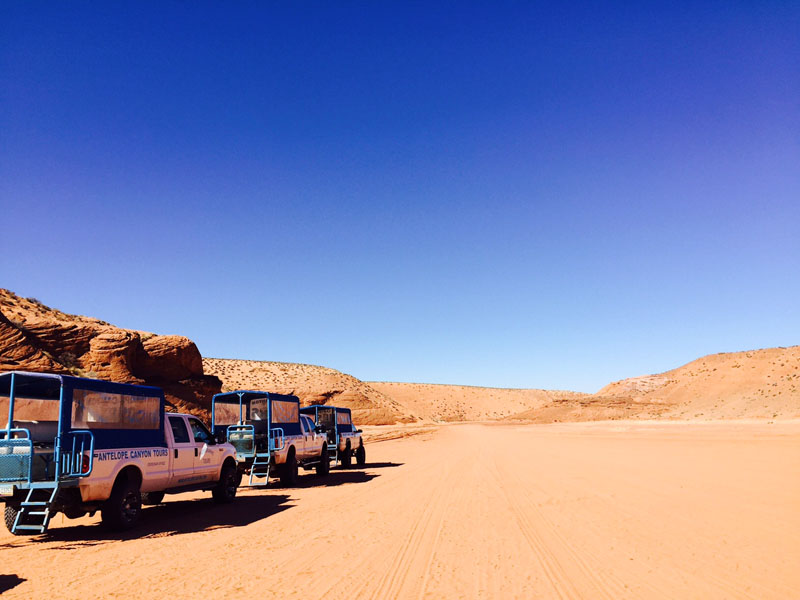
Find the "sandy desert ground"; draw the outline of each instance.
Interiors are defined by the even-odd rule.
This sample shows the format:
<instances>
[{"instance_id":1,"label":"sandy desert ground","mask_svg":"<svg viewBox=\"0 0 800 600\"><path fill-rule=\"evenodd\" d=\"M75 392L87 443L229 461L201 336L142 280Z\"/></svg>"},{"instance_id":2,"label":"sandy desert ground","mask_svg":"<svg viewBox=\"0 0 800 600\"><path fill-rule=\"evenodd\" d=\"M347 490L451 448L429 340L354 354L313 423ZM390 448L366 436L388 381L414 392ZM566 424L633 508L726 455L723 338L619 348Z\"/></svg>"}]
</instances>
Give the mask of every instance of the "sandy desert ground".
<instances>
[{"instance_id":1,"label":"sandy desert ground","mask_svg":"<svg viewBox=\"0 0 800 600\"><path fill-rule=\"evenodd\" d=\"M544 425L459 424L416 429L418 435L369 443L367 469L332 473L324 482L306 474L297 489L243 490L234 505L218 507L202 494L173 496L162 506L147 508L136 535L116 536L99 527L97 517L71 521L57 517L49 534L37 539L0 535L0 586L7 598L183 598L188 597L365 598L797 598L800 575L800 421L704 423L622 421ZM393 435L371 428L373 439Z\"/></svg>"}]
</instances>

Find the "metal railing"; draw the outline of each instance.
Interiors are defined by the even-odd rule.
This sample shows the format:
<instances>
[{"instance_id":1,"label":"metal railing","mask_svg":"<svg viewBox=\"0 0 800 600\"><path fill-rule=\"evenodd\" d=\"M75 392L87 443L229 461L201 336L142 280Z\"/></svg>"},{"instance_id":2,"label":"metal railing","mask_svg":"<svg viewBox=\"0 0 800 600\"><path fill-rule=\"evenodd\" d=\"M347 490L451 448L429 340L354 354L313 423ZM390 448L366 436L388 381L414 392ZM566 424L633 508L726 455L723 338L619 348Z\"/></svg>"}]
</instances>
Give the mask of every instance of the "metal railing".
<instances>
[{"instance_id":1,"label":"metal railing","mask_svg":"<svg viewBox=\"0 0 800 600\"><path fill-rule=\"evenodd\" d=\"M269 443L270 451L278 451L282 450L285 446L285 437L283 428L271 428L270 432L270 436ZM280 445L277 444L278 440L280 441Z\"/></svg>"},{"instance_id":2,"label":"metal railing","mask_svg":"<svg viewBox=\"0 0 800 600\"><path fill-rule=\"evenodd\" d=\"M0 429L0 481L10 482L15 481L24 481L30 484L32 475L33 442L30 438L30 433L28 429L20 428ZM24 437L19 437L19 434L24 434Z\"/></svg>"},{"instance_id":3,"label":"metal railing","mask_svg":"<svg viewBox=\"0 0 800 600\"><path fill-rule=\"evenodd\" d=\"M93 468L94 435L89 430L72 430L61 435L57 447L57 454L59 458L59 467L56 479L65 479L90 476Z\"/></svg>"},{"instance_id":4,"label":"metal railing","mask_svg":"<svg viewBox=\"0 0 800 600\"><path fill-rule=\"evenodd\" d=\"M255 430L253 425L230 425L227 430L227 441L235 447L237 459L242 459L254 457L256 452Z\"/></svg>"}]
</instances>

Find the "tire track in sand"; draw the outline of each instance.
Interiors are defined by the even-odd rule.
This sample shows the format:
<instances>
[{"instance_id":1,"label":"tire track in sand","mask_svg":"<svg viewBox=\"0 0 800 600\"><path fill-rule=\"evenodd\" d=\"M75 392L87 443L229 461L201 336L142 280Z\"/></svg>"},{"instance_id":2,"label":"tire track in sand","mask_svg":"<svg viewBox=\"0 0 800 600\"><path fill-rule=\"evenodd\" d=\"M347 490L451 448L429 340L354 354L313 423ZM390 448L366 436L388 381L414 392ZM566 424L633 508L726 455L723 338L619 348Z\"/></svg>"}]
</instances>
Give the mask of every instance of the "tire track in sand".
<instances>
[{"instance_id":1,"label":"tire track in sand","mask_svg":"<svg viewBox=\"0 0 800 600\"><path fill-rule=\"evenodd\" d=\"M421 598L425 592L424 586L428 581L431 560L438 544L444 519L450 499L454 492L452 481L461 477L464 464L468 459L461 454L457 462L451 463L446 475L438 480L434 477L426 480L437 482L429 500L415 499L417 513L410 531L377 586L369 597L373 600L388 598L409 597L413 595L408 589L415 585L421 586L418 593ZM422 563L422 575L415 579L412 575L412 568Z\"/></svg>"},{"instance_id":2,"label":"tire track in sand","mask_svg":"<svg viewBox=\"0 0 800 600\"><path fill-rule=\"evenodd\" d=\"M567 553L574 561L577 557L562 540L558 547L554 547L551 541L546 540L529 519L522 507L508 488L507 482L501 478L499 465L496 457L492 462L491 474L496 481L498 487L502 492L521 533L525 538L543 570L554 592L563 600L586 597L582 590L573 582L574 578L568 572L556 550L561 550L561 554ZM620 596L611 592L606 585L591 574L585 564L579 559L574 562L579 568L586 583L597 592L592 597L614 600Z\"/></svg>"}]
</instances>

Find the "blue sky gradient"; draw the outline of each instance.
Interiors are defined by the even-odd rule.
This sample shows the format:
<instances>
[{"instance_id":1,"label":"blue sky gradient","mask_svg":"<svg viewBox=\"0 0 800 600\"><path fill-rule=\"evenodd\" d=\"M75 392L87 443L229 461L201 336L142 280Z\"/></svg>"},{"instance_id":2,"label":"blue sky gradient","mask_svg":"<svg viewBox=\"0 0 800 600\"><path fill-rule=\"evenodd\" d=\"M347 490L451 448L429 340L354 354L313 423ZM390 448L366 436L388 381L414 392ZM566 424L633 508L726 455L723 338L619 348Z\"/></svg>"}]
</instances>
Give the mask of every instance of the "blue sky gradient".
<instances>
[{"instance_id":1,"label":"blue sky gradient","mask_svg":"<svg viewBox=\"0 0 800 600\"><path fill-rule=\"evenodd\" d=\"M92 315L120 326L190 336L206 356L324 364L366 379L594 391L611 380L673 368L703 354L800 343L800 4L787 2L623 4L435 3L19 3L4 3L0 20L0 198L4 225L0 243L0 285L68 312Z\"/></svg>"}]
</instances>

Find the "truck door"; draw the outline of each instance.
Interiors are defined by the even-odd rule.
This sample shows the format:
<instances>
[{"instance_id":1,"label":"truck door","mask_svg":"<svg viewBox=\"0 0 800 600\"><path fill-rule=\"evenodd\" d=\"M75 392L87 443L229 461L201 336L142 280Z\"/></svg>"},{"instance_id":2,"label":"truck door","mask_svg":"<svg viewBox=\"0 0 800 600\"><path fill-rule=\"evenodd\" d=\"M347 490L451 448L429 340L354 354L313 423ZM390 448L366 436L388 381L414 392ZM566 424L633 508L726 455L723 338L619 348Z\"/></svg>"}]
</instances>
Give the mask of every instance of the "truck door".
<instances>
[{"instance_id":1,"label":"truck door","mask_svg":"<svg viewBox=\"0 0 800 600\"><path fill-rule=\"evenodd\" d=\"M220 457L222 452L222 448L218 447L211 433L199 419L190 416L188 420L191 431L194 450L194 472L199 482L201 476L205 479L211 479L216 478L218 470L220 466Z\"/></svg>"},{"instance_id":2,"label":"truck door","mask_svg":"<svg viewBox=\"0 0 800 600\"><path fill-rule=\"evenodd\" d=\"M303 446L304 450L303 454L307 459L317 453L315 446L317 445L316 440L315 428L312 420L308 417L302 414L301 419L301 425L303 436Z\"/></svg>"},{"instance_id":3,"label":"truck door","mask_svg":"<svg viewBox=\"0 0 800 600\"><path fill-rule=\"evenodd\" d=\"M168 415L169 426L172 437L171 458L172 470L170 487L177 487L190 484L194 469L194 444L191 440L184 416Z\"/></svg>"}]
</instances>

